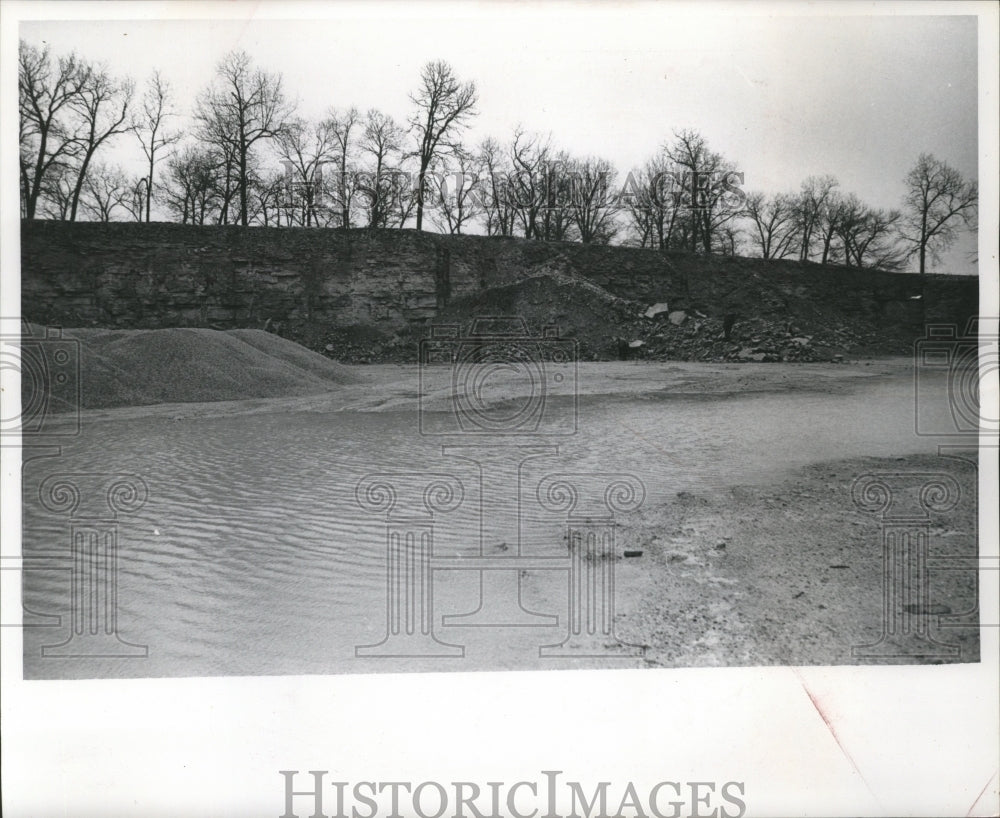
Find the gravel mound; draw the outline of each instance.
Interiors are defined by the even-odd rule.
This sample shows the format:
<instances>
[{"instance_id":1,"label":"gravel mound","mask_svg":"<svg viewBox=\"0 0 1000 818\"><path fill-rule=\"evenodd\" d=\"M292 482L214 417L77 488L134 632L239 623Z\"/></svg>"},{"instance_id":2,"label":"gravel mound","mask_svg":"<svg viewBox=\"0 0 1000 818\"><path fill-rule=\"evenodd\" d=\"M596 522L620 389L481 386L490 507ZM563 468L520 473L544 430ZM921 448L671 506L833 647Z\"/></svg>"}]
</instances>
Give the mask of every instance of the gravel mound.
<instances>
[{"instance_id":1,"label":"gravel mound","mask_svg":"<svg viewBox=\"0 0 1000 818\"><path fill-rule=\"evenodd\" d=\"M62 336L79 342L79 407L89 409L181 402L204 402L317 394L360 381L359 376L349 368L293 342L259 330L220 331L196 328L178 328L154 330L111 330L89 329L63 329ZM33 326L33 331L43 336L44 329ZM60 400L49 403L58 410Z\"/></svg>"},{"instance_id":2,"label":"gravel mound","mask_svg":"<svg viewBox=\"0 0 1000 818\"><path fill-rule=\"evenodd\" d=\"M324 380L328 380L338 384L343 383L356 383L359 379L357 374L350 368L292 341L262 330L248 329L234 329L226 333L255 348L264 354L310 373Z\"/></svg>"}]
</instances>

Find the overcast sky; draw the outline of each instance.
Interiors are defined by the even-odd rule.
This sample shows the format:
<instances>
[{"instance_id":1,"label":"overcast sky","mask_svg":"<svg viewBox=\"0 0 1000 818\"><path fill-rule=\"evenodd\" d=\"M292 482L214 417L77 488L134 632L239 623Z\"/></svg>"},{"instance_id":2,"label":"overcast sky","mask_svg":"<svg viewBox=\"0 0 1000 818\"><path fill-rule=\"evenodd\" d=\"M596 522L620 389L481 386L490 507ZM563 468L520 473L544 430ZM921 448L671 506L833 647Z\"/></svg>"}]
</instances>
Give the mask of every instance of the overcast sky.
<instances>
[{"instance_id":1,"label":"overcast sky","mask_svg":"<svg viewBox=\"0 0 1000 818\"><path fill-rule=\"evenodd\" d=\"M30 43L50 45L56 54L72 50L141 81L158 67L172 84L181 108L188 111L222 56L233 47L246 49L260 66L283 74L288 92L299 100L301 115L317 118L332 106L378 107L405 121L421 64L442 57L480 88L480 113L468 137L471 143L491 134L506 140L516 124L553 135L555 143L573 153L606 156L622 173L645 162L678 128L695 128L744 172L746 190L793 191L808 175L831 173L845 190L876 206L899 207L904 177L921 152L931 152L971 177L977 174L977 23L974 17L804 17L763 15L747 4L745 18L728 9L706 11L668 5L589 4L440 6L412 3L408 6L316 4L306 9L324 20L23 22L19 34ZM970 258L975 243L964 239L939 271L976 272Z\"/></svg>"}]
</instances>

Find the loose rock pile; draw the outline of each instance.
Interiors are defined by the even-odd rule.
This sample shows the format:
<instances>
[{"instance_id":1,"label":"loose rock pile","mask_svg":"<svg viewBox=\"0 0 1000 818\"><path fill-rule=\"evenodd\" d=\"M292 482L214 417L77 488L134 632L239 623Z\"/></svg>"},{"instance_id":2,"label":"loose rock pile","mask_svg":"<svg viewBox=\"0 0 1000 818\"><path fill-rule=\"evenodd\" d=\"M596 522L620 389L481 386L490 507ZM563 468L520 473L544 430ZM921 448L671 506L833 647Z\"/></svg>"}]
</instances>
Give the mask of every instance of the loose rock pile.
<instances>
[{"instance_id":1,"label":"loose rock pile","mask_svg":"<svg viewBox=\"0 0 1000 818\"><path fill-rule=\"evenodd\" d=\"M895 353L904 354L907 350L906 342L885 344L883 339L847 328L814 328L806 334L795 323L763 318L740 319L734 323L728 341L725 336L724 320L697 313L684 313L685 319L678 324L672 320L657 324L636 322L629 329L645 342L638 357L659 360L784 362L841 361L845 356L860 350L881 348L882 354Z\"/></svg>"}]
</instances>

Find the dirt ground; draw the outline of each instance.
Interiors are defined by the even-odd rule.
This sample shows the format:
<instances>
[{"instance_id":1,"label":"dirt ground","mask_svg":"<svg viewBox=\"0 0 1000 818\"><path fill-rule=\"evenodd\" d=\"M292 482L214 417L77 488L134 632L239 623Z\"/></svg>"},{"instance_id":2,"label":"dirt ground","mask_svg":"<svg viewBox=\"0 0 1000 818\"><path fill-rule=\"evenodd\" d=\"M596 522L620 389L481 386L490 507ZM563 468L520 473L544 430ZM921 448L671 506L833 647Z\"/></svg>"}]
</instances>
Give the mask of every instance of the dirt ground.
<instances>
[{"instance_id":1,"label":"dirt ground","mask_svg":"<svg viewBox=\"0 0 1000 818\"><path fill-rule=\"evenodd\" d=\"M629 361L582 362L577 365L575 392L581 399L601 395L666 394L685 396L807 391L829 393L845 393L864 381L889 377L912 377L912 359L906 356L839 363L712 363ZM351 375L327 391L312 395L199 402L165 402L157 405L85 410L80 414L84 422L140 417L166 416L175 418L204 417L293 410L378 412L395 411L416 411L419 405L434 411L447 409L454 390L451 368L442 364L422 370L415 364L382 364L341 367ZM502 389L507 399L522 398L536 388L525 374L512 371L498 373L497 389Z\"/></svg>"},{"instance_id":2,"label":"dirt ground","mask_svg":"<svg viewBox=\"0 0 1000 818\"><path fill-rule=\"evenodd\" d=\"M881 645L882 657L852 657L852 647L878 643L883 632L883 560L880 516L860 510L852 501L851 486L862 473L944 472L956 478L961 498L953 511L929 515L929 556L933 566L949 565L944 559L976 556L977 484L975 459L918 455L896 458L864 458L812 465L779 484L762 487L735 487L716 495L681 492L663 507L641 511L639 523L622 532L620 549L643 550L640 558L619 560L619 602L618 635L624 641L646 646L646 662L652 666L711 666L975 662L979 660L979 630L947 617L977 610L976 572L958 567L970 561L957 558L955 571L936 567L928 573L929 597L920 608L908 611L912 628L926 627L934 639L958 648L957 656L898 656L892 638Z\"/></svg>"}]
</instances>

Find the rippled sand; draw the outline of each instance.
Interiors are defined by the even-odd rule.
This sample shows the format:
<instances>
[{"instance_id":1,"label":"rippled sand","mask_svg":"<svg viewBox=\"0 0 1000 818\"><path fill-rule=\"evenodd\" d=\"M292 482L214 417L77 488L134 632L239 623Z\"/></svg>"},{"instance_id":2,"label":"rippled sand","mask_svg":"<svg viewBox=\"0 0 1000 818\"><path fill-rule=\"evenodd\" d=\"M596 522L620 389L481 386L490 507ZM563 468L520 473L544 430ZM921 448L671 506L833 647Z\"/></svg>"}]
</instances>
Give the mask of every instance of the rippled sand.
<instances>
[{"instance_id":1,"label":"rippled sand","mask_svg":"<svg viewBox=\"0 0 1000 818\"><path fill-rule=\"evenodd\" d=\"M319 396L92 411L84 414L81 436L68 440L58 458L33 460L24 467L24 555L68 552L71 521L40 506L37 487L50 474L130 473L141 477L150 492L144 507L120 519L119 631L124 641L148 646L147 658L43 659L40 648L65 639L69 605L67 571L29 570L24 582L25 604L33 612L63 615L61 626L25 630L25 675L34 678L294 674L418 670L526 669L554 666L537 648L566 638L567 571L538 568L537 558L566 559L566 521L540 506L536 489L551 474L633 474L646 492L641 511L616 517L616 628L626 641L647 647L643 656L557 660L561 667L850 662L850 646L878 627L876 533L844 495L865 457L933 456L937 441L913 434L913 378L905 361L881 361L866 365L582 364L577 375L579 404L561 397L550 409L576 415L575 435L516 441L532 450L442 448L470 440L422 435L419 408L441 416L451 408L451 374L443 367L421 383L416 367L380 366L359 369L366 382ZM434 631L441 642L466 648L460 658L359 659L356 647L378 643L387 634L386 518L358 506L358 482L373 471L450 475L465 487L460 507L434 519L434 555L454 561L434 573ZM455 617L475 611L485 596L533 614L514 627L472 627ZM518 553L536 560L530 568L487 572L489 588L457 561L474 557L507 558ZM498 394L510 402L530 394L530 383L513 373ZM959 581L948 608L962 610L970 589ZM968 533L955 529L953 541L969 551ZM808 469L834 462L830 479ZM976 648L967 637L964 656Z\"/></svg>"}]
</instances>

